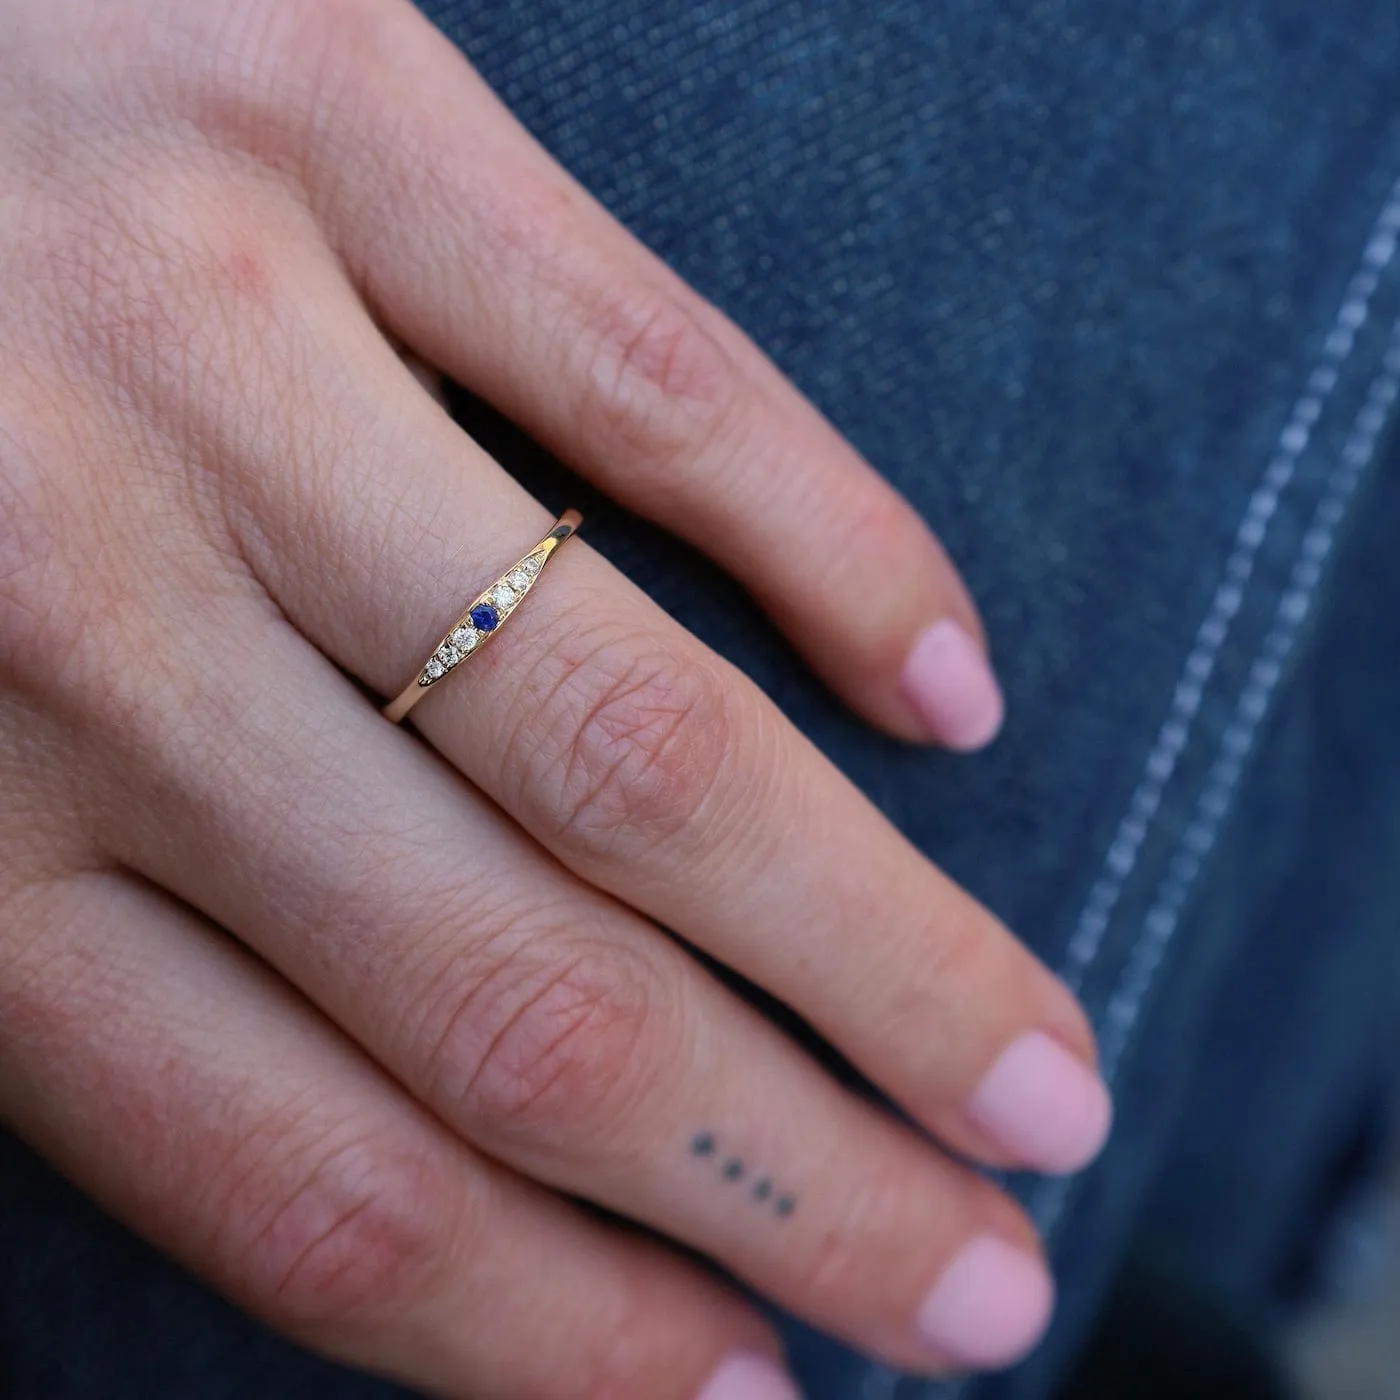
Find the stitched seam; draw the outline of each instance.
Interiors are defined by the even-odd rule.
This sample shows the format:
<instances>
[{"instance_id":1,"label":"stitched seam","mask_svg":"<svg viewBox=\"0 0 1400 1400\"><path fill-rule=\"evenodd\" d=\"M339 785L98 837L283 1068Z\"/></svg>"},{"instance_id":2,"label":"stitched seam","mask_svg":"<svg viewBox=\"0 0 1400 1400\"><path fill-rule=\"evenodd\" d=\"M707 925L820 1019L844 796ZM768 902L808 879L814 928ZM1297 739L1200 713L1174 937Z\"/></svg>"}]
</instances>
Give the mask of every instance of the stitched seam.
<instances>
[{"instance_id":1,"label":"stitched seam","mask_svg":"<svg viewBox=\"0 0 1400 1400\"><path fill-rule=\"evenodd\" d=\"M1393 260L1400 237L1400 182L1398 178L1366 242L1362 258L1325 340L1321 354L1289 416L1264 474L1251 496L1224 571L1173 692L1171 706L1071 936L1061 976L1076 993L1100 953L1106 931L1161 808L1162 797L1184 751L1222 647L1243 602L1268 525L1355 346L1357 333L1368 318L1370 303L1383 274Z\"/></svg>"},{"instance_id":2,"label":"stitched seam","mask_svg":"<svg viewBox=\"0 0 1400 1400\"><path fill-rule=\"evenodd\" d=\"M1367 239L1361 259L1303 391L1292 410L1260 482L1250 499L1220 582L1174 689L1172 704L1074 930L1060 976L1077 992L1099 954L1107 928L1159 812L1162 797L1185 747L1221 649L1242 603L1269 523L1367 321L1372 299L1400 244L1400 181L1397 177ZM1400 385L1400 320L1380 370L1374 378L1305 535L1270 630L1255 661L1196 808L1108 1004L1100 1048L1101 1069L1111 1085L1193 883L1218 832L1258 726L1309 608L1339 522L1374 452ZM1030 1212L1047 1244L1051 1245L1078 1176L1042 1178L1030 1203ZM945 1400L962 1400L970 1384L965 1377L939 1392Z\"/></svg>"},{"instance_id":3,"label":"stitched seam","mask_svg":"<svg viewBox=\"0 0 1400 1400\"><path fill-rule=\"evenodd\" d=\"M1269 631L1254 662L1190 823L1180 838L1155 900L1107 1007L1101 1052L1104 1075L1112 1081L1194 882L1215 843L1269 703L1310 610L1338 529L1361 478L1372 461L1400 389L1400 322L1396 321L1382 366L1372 382L1344 446L1326 492L1315 511Z\"/></svg>"},{"instance_id":4,"label":"stitched seam","mask_svg":"<svg viewBox=\"0 0 1400 1400\"><path fill-rule=\"evenodd\" d=\"M1113 1084L1145 1002L1174 935L1191 889L1214 845L1273 694L1311 608L1339 526L1374 455L1400 392L1400 319L1396 320L1382 365L1372 381L1301 544L1268 633L1257 654L1188 825L1178 843L1156 897L1108 1003L1100 1047L1102 1073ZM1037 1193L1033 1214L1046 1236L1059 1224L1071 1182L1060 1179L1045 1183Z\"/></svg>"}]
</instances>

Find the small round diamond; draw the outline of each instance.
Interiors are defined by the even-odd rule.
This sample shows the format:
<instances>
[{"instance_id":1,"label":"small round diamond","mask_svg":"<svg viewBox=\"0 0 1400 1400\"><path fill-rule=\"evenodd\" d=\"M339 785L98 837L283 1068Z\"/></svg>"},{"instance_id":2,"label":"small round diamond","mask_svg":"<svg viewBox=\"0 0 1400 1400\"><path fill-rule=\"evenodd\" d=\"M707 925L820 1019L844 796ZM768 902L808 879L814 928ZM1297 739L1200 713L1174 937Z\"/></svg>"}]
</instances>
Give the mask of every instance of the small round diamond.
<instances>
[{"instance_id":1,"label":"small round diamond","mask_svg":"<svg viewBox=\"0 0 1400 1400\"><path fill-rule=\"evenodd\" d=\"M498 609L507 609L516 602L516 593L507 583L501 583L494 588L491 594L491 599Z\"/></svg>"},{"instance_id":2,"label":"small round diamond","mask_svg":"<svg viewBox=\"0 0 1400 1400\"><path fill-rule=\"evenodd\" d=\"M523 593L530 583L530 575L522 568L517 568L507 575L506 582L518 593Z\"/></svg>"},{"instance_id":3,"label":"small round diamond","mask_svg":"<svg viewBox=\"0 0 1400 1400\"><path fill-rule=\"evenodd\" d=\"M542 563L541 559L537 556L531 556L523 561L521 568L527 575L532 577L538 574Z\"/></svg>"},{"instance_id":4,"label":"small round diamond","mask_svg":"<svg viewBox=\"0 0 1400 1400\"><path fill-rule=\"evenodd\" d=\"M448 642L439 649L438 656L446 667L451 668L460 658L460 654L455 646Z\"/></svg>"},{"instance_id":5,"label":"small round diamond","mask_svg":"<svg viewBox=\"0 0 1400 1400\"><path fill-rule=\"evenodd\" d=\"M497 626L500 619L496 608L488 604L480 604L473 608L470 615L473 624L480 632L492 632Z\"/></svg>"},{"instance_id":6,"label":"small round diamond","mask_svg":"<svg viewBox=\"0 0 1400 1400\"><path fill-rule=\"evenodd\" d=\"M444 667L435 655L428 663L426 669L427 674L431 679L435 680L441 677L444 673Z\"/></svg>"},{"instance_id":7,"label":"small round diamond","mask_svg":"<svg viewBox=\"0 0 1400 1400\"><path fill-rule=\"evenodd\" d=\"M464 654L468 652L475 646L479 635L472 629L464 626L456 628L451 637L451 642Z\"/></svg>"}]
</instances>

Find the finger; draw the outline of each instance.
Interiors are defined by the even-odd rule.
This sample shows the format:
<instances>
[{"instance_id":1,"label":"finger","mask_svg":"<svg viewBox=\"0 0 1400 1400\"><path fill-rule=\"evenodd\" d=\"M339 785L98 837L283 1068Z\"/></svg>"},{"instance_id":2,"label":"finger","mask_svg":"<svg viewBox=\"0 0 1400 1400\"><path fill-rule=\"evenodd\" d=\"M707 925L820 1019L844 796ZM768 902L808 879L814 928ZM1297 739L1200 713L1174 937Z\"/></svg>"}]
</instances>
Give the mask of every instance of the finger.
<instances>
[{"instance_id":1,"label":"finger","mask_svg":"<svg viewBox=\"0 0 1400 1400\"><path fill-rule=\"evenodd\" d=\"M581 541L568 544L497 644L480 652L414 710L415 723L435 746L575 872L674 929L792 1005L922 1123L954 1147L992 1162L1067 1172L1098 1154L1110 1116L1086 1020L1070 993L986 911L924 859L753 685L678 626ZM543 535L551 518L440 413L428 412L397 361L324 271L299 266L294 284L312 294L301 310L316 357L296 341L278 351L307 365L305 391L314 406L259 413L257 437L225 429L204 404L200 438L281 466L241 471L231 512L241 552L293 622L341 665L385 695L396 694L463 605ZM308 442L308 413L321 427Z\"/></svg>"},{"instance_id":2,"label":"finger","mask_svg":"<svg viewBox=\"0 0 1400 1400\"><path fill-rule=\"evenodd\" d=\"M115 1213L269 1321L318 1350L447 1396L566 1400L695 1400L796 1400L773 1363L777 1344L754 1315L696 1271L660 1250L597 1224L456 1143L276 979L188 912L126 877L96 873L49 885L8 906L5 992L0 1000L0 1113ZM751 1393L737 1388L745 1374L758 1378Z\"/></svg>"},{"instance_id":3,"label":"finger","mask_svg":"<svg viewBox=\"0 0 1400 1400\"><path fill-rule=\"evenodd\" d=\"M983 631L966 590L927 526L744 335L620 226L529 137L451 46L419 17L396 12L383 18L384 33L354 73L355 103L347 121L322 126L330 145L311 182L333 236L379 316L419 353L486 397L617 499L700 546L750 589L831 685L870 718L902 737L970 750L990 741L1001 723L1002 699L986 658Z\"/></svg>"},{"instance_id":4,"label":"finger","mask_svg":"<svg viewBox=\"0 0 1400 1400\"><path fill-rule=\"evenodd\" d=\"M1045 1327L1052 1289L1027 1219L995 1188L836 1085L772 1026L722 988L645 921L560 869L426 750L385 723L282 623L249 630L232 616L215 624L228 677L219 696L193 695L181 711L183 737L157 712L136 733L104 734L93 810L115 852L228 926L309 995L463 1138L537 1179L631 1216L707 1253L792 1311L907 1370L1004 1364L1022 1353Z\"/></svg>"},{"instance_id":5,"label":"finger","mask_svg":"<svg viewBox=\"0 0 1400 1400\"><path fill-rule=\"evenodd\" d=\"M374 333L328 265L277 203L249 203L208 230L210 258L192 258L186 270L202 309L209 285L224 286L230 267L260 266L253 312L226 290L230 304L218 325L190 312L183 283L168 290L156 336L176 339L171 351L186 373L174 378L147 370L164 362L165 339L131 373L127 397L142 420L179 425L180 433L149 466L159 477L183 480L200 467L200 525L226 520L236 534L211 555L207 539L174 541L163 513L158 548L145 551L152 572L163 571L155 596L107 598L146 626L123 650L85 631L73 645L101 670L90 688L118 696L91 761L111 766L109 838L132 849L131 859L238 931L285 968L294 956L306 959L291 975L326 1004L340 998L335 1014L406 1079L433 1062L435 1040L415 1060L412 1030L436 1006L443 1037L467 998L462 977L447 979L444 961L470 952L468 918L486 918L489 949L493 900L470 907L461 892L478 859L474 830L441 848L428 839L440 826L422 807L443 775L415 743L385 727L355 696L355 722L372 726L361 736L330 704L345 688L320 661L315 676L296 680L310 653L278 625L246 636L244 614L213 611L226 558L246 558L279 588L279 601L302 623L331 620L322 646L341 628L358 651L401 646L405 616L442 587L454 545L498 519L515 528L536 508L499 472L469 478L461 436L427 402L379 335ZM802 1139L794 1153L819 1186L825 1170L845 1172L837 1190L811 1192L833 1212L835 1239L865 1243L830 1255L846 1268L817 1268L814 1280L800 1270L824 1258L822 1218L814 1212L806 1258L781 1250L773 1280L764 1277L763 1241L739 1240L728 1262L795 1307L848 1334L864 1330L879 1344L927 1355L928 1337L912 1341L923 1299L944 1275L955 1278L966 1250L983 1234L996 1243L1028 1229L1018 1214L998 1224L997 1212L1011 1209L996 1195L962 1197L972 1187L965 1173L938 1183L892 1166L875 1138L876 1156L837 1160L836 1145L867 1139L864 1119L829 1137L829 1118L821 1114L816 1146ZM981 1298L978 1332L964 1314L958 1338L944 1338L943 1353L985 1361L1015 1354L1035 1333L1047 1295L1043 1271L1013 1248L1023 1286L1016 1307L1004 1308L1007 1292ZM962 1237L934 1236L927 1254L909 1250L906 1216L922 1221L933 1209L907 1201L912 1194L938 1199L938 1218L963 1229ZM417 982L396 1027L383 1024L388 990L411 980L403 974L426 966L442 975ZM675 1184L662 1161L636 1214L667 1228L666 1204L657 1196ZM853 1315L847 1299L819 1287L843 1275L869 1280L870 1313ZM355 784L367 784L372 797L400 815L381 843L376 822L351 797ZM539 879L530 878L496 909L497 916L538 908ZM420 767L397 773L375 766L372 745L385 742ZM421 941L408 948L374 937L378 928L394 934L406 908ZM542 1012L524 1015L528 1042L548 1046L549 998ZM78 706L88 687L73 690L75 661L52 677L68 705ZM427 849L452 868L419 880L413 855ZM127 654L158 670L164 688L150 675L109 674ZM274 824L264 802L278 797L299 813L290 829ZM529 672L501 691L504 710L530 698ZM281 903L239 913L223 903L273 893ZM300 900L305 937L274 937ZM637 617L669 639L677 630L652 608ZM629 1180L605 1151L599 1181ZM481 497L482 520L463 515L467 487ZM868 1232L851 1223L865 1208L886 1224ZM464 789L437 797L444 816L465 801ZM405 568L436 571L431 587L414 587ZM617 576L601 571L597 599L607 604ZM598 985L628 990L627 970L612 978L600 970ZM334 791L313 780L298 804L302 776L339 778ZM343 813L352 819L342 842L326 838ZM97 596L92 579L70 587L71 596ZM801 939L788 935L792 957L806 958ZM543 983L573 993L572 983L545 975ZM163 819L143 832L139 817L153 812ZM691 1082L680 1073L656 1078L665 1085ZM627 1027L625 1006L604 1022ZM567 928L560 903L542 906ZM712 1231L721 1235L723 1209L716 1204ZM248 589L225 587L246 608ZM367 896L392 893L388 911ZM471 1064L469 1044L450 1062ZM405 559L402 535L419 542ZM758 771L771 777L766 745ZM761 1049L746 1071L768 1063ZM646 947L664 946L644 927ZM210 881L209 888L189 893L193 880ZM178 791L188 798L175 809L170 796ZM901 1190L882 1190L892 1173ZM692 1242L705 1246L702 1221ZM506 918L503 938L521 922ZM512 629L521 638L529 612ZM180 850L191 831L201 840ZM318 897L331 914L317 917ZM922 1164L938 1161L921 1147ZM629 1161L657 1164L635 1152ZM570 546L574 560L592 557ZM605 1012L616 1004L599 994Z\"/></svg>"}]
</instances>

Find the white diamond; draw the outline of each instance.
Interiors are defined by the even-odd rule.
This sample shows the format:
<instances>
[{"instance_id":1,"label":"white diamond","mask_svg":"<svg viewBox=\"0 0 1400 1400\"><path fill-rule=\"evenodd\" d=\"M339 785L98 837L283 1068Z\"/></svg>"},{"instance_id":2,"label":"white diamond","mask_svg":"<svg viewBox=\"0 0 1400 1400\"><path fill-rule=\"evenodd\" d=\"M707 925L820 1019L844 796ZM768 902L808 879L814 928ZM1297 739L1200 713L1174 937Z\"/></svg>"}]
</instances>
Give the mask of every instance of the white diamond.
<instances>
[{"instance_id":1,"label":"white diamond","mask_svg":"<svg viewBox=\"0 0 1400 1400\"><path fill-rule=\"evenodd\" d=\"M428 662L426 670L429 677L434 680L442 676L444 672L444 668L441 662L435 657Z\"/></svg>"},{"instance_id":2,"label":"white diamond","mask_svg":"<svg viewBox=\"0 0 1400 1400\"><path fill-rule=\"evenodd\" d=\"M463 653L469 652L475 645L479 635L472 629L465 627L458 627L451 636L451 642Z\"/></svg>"},{"instance_id":3,"label":"white diamond","mask_svg":"<svg viewBox=\"0 0 1400 1400\"><path fill-rule=\"evenodd\" d=\"M494 588L491 594L491 601L498 608L502 609L509 608L516 600L516 595L513 589L507 584L501 583Z\"/></svg>"},{"instance_id":4,"label":"white diamond","mask_svg":"<svg viewBox=\"0 0 1400 1400\"><path fill-rule=\"evenodd\" d=\"M444 665L450 668L460 659L460 654L455 646L448 642L441 647L438 654Z\"/></svg>"},{"instance_id":5,"label":"white diamond","mask_svg":"<svg viewBox=\"0 0 1400 1400\"><path fill-rule=\"evenodd\" d=\"M523 561L521 567L526 574L530 576L534 576L538 574L542 564L542 560L537 556L531 556Z\"/></svg>"},{"instance_id":6,"label":"white diamond","mask_svg":"<svg viewBox=\"0 0 1400 1400\"><path fill-rule=\"evenodd\" d=\"M522 593L530 584L530 575L522 568L517 568L507 575L507 581L518 593Z\"/></svg>"}]
</instances>

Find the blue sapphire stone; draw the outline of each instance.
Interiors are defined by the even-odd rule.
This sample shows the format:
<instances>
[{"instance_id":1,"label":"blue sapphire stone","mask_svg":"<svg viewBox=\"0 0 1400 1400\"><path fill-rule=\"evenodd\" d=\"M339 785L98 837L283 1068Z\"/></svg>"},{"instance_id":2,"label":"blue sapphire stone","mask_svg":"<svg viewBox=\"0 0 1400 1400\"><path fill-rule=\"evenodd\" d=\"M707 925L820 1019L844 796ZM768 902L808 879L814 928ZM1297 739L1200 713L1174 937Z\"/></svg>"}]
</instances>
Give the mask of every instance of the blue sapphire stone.
<instances>
[{"instance_id":1,"label":"blue sapphire stone","mask_svg":"<svg viewBox=\"0 0 1400 1400\"><path fill-rule=\"evenodd\" d=\"M499 614L494 606L487 604L480 604L472 609L470 615L473 625L479 630L485 632L493 631L499 624Z\"/></svg>"}]
</instances>

